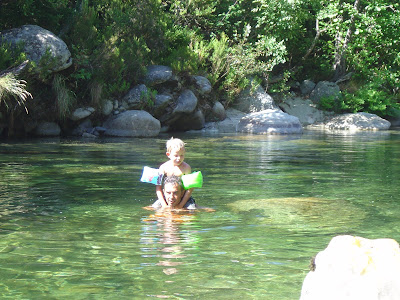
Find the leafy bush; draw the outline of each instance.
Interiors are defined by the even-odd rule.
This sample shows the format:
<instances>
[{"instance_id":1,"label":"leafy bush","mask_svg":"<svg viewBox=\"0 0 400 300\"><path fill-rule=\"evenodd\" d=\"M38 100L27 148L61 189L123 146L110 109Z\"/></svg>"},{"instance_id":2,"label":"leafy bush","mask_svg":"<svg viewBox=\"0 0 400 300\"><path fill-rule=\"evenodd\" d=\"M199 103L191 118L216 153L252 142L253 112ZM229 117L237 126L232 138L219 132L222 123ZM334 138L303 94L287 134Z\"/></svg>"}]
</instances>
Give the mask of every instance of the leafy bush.
<instances>
[{"instance_id":1,"label":"leafy bush","mask_svg":"<svg viewBox=\"0 0 400 300\"><path fill-rule=\"evenodd\" d=\"M399 99L399 95L395 95L386 89L378 81L374 81L364 85L358 90L354 93L344 93L344 101L341 105L341 111L356 112L362 111L365 112L373 113L383 117L390 115L393 111L393 109L400 109Z\"/></svg>"}]
</instances>

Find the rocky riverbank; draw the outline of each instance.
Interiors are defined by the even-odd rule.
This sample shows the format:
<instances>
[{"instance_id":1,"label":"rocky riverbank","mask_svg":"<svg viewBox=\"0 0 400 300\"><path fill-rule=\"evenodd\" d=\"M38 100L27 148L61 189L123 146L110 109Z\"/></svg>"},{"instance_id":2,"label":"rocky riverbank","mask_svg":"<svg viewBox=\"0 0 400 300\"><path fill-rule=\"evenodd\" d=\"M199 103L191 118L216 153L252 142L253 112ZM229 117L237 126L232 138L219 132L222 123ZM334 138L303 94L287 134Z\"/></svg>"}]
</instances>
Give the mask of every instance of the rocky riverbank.
<instances>
[{"instance_id":1,"label":"rocky riverbank","mask_svg":"<svg viewBox=\"0 0 400 300\"><path fill-rule=\"evenodd\" d=\"M237 132L257 134L301 134L304 128L318 128L326 130L345 130L349 131L366 130L388 130L392 125L389 121L372 114L362 113L339 115L320 110L318 105L322 97L340 97L340 88L336 83L324 81L316 84L308 80L298 83L298 89L277 103L271 95L267 94L261 86L252 91L248 89L242 91L235 101L233 107L226 108L214 95L212 85L206 77L198 74L175 74L169 66L152 65L147 67L147 73L140 83L129 90L127 94L119 99L104 99L98 106L82 105L76 104L64 121L58 119L53 107L43 107L33 94L32 102L33 112L29 118L20 114L18 126L12 128L20 135L49 136L81 136L87 138L95 138L102 135L108 136L143 137L156 136L161 132L199 130L223 132ZM72 61L71 54L64 42L49 31L34 25L28 25L1 33L2 38L12 44L24 42L25 50L29 59L43 66L44 57L50 53L52 58L46 68L54 74L71 66ZM3 109L0 113L0 132L9 132L11 121L15 122L9 110ZM399 119L393 119L393 125L399 125Z\"/></svg>"}]
</instances>

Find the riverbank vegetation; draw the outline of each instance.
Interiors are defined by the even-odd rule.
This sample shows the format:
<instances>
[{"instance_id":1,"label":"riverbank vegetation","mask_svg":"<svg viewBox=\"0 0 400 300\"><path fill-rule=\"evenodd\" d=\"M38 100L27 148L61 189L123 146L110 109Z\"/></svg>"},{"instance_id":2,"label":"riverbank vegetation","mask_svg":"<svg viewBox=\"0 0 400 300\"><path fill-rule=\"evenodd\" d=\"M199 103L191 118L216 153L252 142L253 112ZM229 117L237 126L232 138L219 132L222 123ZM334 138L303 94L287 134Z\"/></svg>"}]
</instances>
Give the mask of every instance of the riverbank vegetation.
<instances>
[{"instance_id":1,"label":"riverbank vegetation","mask_svg":"<svg viewBox=\"0 0 400 300\"><path fill-rule=\"evenodd\" d=\"M138 83L148 64L159 64L171 66L175 72L201 74L209 78L220 101L228 106L234 101L235 95L249 83L249 78L254 77L271 93L282 93L293 88L294 82L309 79L314 81L327 80L339 82L344 92L340 102L330 103L328 98L324 104L325 108L343 112L367 111L386 117L399 108L400 66L400 6L397 0L334 0L328 1L306 0L111 0L57 0L30 1L22 0L3 0L0 5L0 31L28 24L38 25L53 32L66 42L73 56L73 65L52 79L42 76L39 81L35 71L24 74L29 90L34 97L40 95L45 98L48 93L58 93L60 119L71 106L70 101L100 106L102 100L121 97L133 86ZM20 64L24 58L20 53L14 53L6 43L0 46L0 71ZM43 84L50 85L51 89L42 89Z\"/></svg>"}]
</instances>

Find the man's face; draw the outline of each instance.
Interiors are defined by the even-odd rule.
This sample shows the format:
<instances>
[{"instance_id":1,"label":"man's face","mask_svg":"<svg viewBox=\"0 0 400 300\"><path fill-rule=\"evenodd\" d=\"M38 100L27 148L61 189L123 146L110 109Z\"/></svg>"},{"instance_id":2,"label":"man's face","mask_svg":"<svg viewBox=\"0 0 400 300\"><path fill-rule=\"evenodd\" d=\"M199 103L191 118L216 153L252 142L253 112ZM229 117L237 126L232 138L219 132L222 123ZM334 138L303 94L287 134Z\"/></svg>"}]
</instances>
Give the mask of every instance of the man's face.
<instances>
[{"instance_id":1,"label":"man's face","mask_svg":"<svg viewBox=\"0 0 400 300\"><path fill-rule=\"evenodd\" d=\"M180 201L182 197L182 191L179 185L178 184L166 183L164 187L164 196L166 201L169 206L173 207L177 205Z\"/></svg>"}]
</instances>

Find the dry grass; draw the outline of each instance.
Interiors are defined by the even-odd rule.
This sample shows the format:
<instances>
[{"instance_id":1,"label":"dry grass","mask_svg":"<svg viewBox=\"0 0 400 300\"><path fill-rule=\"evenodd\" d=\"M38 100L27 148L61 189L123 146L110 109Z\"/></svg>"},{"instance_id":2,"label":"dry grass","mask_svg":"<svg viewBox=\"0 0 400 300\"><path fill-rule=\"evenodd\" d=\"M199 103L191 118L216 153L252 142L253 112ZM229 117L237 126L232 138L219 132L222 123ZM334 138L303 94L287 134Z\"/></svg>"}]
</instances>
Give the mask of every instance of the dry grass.
<instances>
[{"instance_id":1,"label":"dry grass","mask_svg":"<svg viewBox=\"0 0 400 300\"><path fill-rule=\"evenodd\" d=\"M33 98L31 94L25 89L26 85L26 81L22 80L18 80L13 73L7 73L0 77L0 103L4 102L6 106L9 107L9 102L6 100L11 97L15 99L18 104L24 106L25 110L27 111L25 104L28 97Z\"/></svg>"},{"instance_id":2,"label":"dry grass","mask_svg":"<svg viewBox=\"0 0 400 300\"><path fill-rule=\"evenodd\" d=\"M53 80L53 90L54 90L56 94L56 98L57 102L56 105L59 117L60 120L64 120L69 114L75 102L76 101L75 96L72 91L71 91L66 87L64 78L60 75L56 75Z\"/></svg>"}]
</instances>

